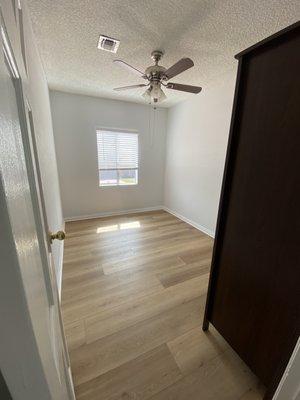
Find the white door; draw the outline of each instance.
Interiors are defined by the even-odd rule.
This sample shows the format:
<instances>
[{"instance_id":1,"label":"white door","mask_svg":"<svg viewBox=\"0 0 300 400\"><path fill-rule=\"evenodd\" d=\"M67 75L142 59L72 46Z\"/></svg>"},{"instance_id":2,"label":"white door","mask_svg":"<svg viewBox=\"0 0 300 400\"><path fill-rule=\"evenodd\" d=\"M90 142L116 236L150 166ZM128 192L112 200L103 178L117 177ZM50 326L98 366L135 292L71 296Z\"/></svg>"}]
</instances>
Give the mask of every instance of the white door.
<instances>
[{"instance_id":1,"label":"white door","mask_svg":"<svg viewBox=\"0 0 300 400\"><path fill-rule=\"evenodd\" d=\"M59 240L51 238L48 224L42 185L37 148L34 130L34 120L31 108L27 99L25 99L25 115L28 131L27 137L30 150L28 153L29 161L28 172L31 176L30 182L32 182L32 198L38 237L41 253L45 283L47 291L48 301L51 306L50 310L52 321L52 326L53 334L51 335L54 352L58 357L62 356L60 369L62 365L64 370L67 375L67 379L68 387L72 397L74 397L73 383L67 346L65 338L60 306L59 292L57 284L58 280L55 274L55 269L52 254L52 246L53 240ZM57 338L62 337L58 347ZM58 353L54 350L57 348L61 349ZM58 359L56 359L56 364L58 363Z\"/></svg>"},{"instance_id":2,"label":"white door","mask_svg":"<svg viewBox=\"0 0 300 400\"><path fill-rule=\"evenodd\" d=\"M1 26L0 59L0 213L1 222L0 237L4 255L1 264L0 276L1 284L1 323L5 322L5 327L1 328L0 337L0 368L14 400L67 400L75 398L70 372L68 356L62 326L55 275L52 265L51 250L48 239L47 224L34 137L34 129L30 106L24 102L20 77L3 21L0 19ZM13 304L12 290L15 291L15 304ZM15 315L9 312L16 309ZM20 308L24 311L18 316Z\"/></svg>"}]
</instances>

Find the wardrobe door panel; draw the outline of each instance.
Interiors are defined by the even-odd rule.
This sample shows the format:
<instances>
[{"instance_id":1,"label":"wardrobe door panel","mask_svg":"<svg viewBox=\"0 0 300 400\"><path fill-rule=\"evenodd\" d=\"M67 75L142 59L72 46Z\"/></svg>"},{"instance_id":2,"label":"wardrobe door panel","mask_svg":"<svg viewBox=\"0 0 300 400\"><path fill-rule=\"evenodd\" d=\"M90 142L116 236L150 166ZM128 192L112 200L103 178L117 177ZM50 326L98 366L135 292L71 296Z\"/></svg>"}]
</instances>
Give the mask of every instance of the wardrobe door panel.
<instances>
[{"instance_id":1,"label":"wardrobe door panel","mask_svg":"<svg viewBox=\"0 0 300 400\"><path fill-rule=\"evenodd\" d=\"M300 33L298 27L260 46L242 56L235 112L227 158L227 170L220 209L218 230L213 259L211 285L208 301L207 317L249 366L265 384L269 385L288 360L299 333L300 277Z\"/></svg>"}]
</instances>

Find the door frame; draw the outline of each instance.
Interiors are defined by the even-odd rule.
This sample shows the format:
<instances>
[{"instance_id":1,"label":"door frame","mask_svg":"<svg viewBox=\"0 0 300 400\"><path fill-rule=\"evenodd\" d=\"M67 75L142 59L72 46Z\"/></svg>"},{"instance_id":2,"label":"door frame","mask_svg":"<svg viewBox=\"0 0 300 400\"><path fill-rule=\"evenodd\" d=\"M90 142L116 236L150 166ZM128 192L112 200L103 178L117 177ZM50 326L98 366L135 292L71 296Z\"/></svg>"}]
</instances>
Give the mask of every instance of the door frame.
<instances>
[{"instance_id":1,"label":"door frame","mask_svg":"<svg viewBox=\"0 0 300 400\"><path fill-rule=\"evenodd\" d=\"M284 400L289 398L295 400L300 400L300 386L299 381L300 359L300 335L299 337L294 350L284 373L282 377L274 395L273 400Z\"/></svg>"}]
</instances>

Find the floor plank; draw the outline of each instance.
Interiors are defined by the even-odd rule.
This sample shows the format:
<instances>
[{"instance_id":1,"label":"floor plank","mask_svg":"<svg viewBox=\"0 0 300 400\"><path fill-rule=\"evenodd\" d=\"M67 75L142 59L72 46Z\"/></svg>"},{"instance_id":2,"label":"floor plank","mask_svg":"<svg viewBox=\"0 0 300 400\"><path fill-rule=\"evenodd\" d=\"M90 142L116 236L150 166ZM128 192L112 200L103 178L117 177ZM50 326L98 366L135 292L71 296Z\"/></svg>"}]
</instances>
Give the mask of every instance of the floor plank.
<instances>
[{"instance_id":1,"label":"floor plank","mask_svg":"<svg viewBox=\"0 0 300 400\"><path fill-rule=\"evenodd\" d=\"M201 317L200 310L204 308L205 297L203 296L190 301L147 320L132 326L93 342L82 346L70 352L70 357L74 376L76 383L80 384L96 377L131 360L148 351L179 336L185 332L200 325L201 321Z\"/></svg>"},{"instance_id":2,"label":"floor plank","mask_svg":"<svg viewBox=\"0 0 300 400\"><path fill-rule=\"evenodd\" d=\"M212 327L207 334L201 331L213 239L164 211L150 212L66 223L66 232L62 293L62 311L77 399L82 400L115 400L120 399L187 400L262 400L264 390L242 361L238 358L221 336Z\"/></svg>"},{"instance_id":3,"label":"floor plank","mask_svg":"<svg viewBox=\"0 0 300 400\"><path fill-rule=\"evenodd\" d=\"M184 269L181 265L176 268L169 269L157 274L158 277L163 286L166 288L173 286L185 281L201 275L208 274L210 269L210 257L206 257L200 262L196 262L185 265Z\"/></svg>"},{"instance_id":4,"label":"floor plank","mask_svg":"<svg viewBox=\"0 0 300 400\"><path fill-rule=\"evenodd\" d=\"M63 316L65 322L69 322L88 317L88 316L116 306L121 304L129 298L136 298L145 296L159 290L162 286L159 280L155 275L146 279L136 280L132 282L107 288L100 289L93 287L83 291L73 298L68 295L62 302Z\"/></svg>"},{"instance_id":5,"label":"floor plank","mask_svg":"<svg viewBox=\"0 0 300 400\"><path fill-rule=\"evenodd\" d=\"M108 309L106 312L98 313L93 316L85 319L87 343L90 343L96 340L119 331L160 314L187 302L205 293L208 282L208 274L195 278L176 286L172 287L168 290L162 290L145 297L141 302L140 298L130 300L113 309Z\"/></svg>"},{"instance_id":6,"label":"floor plank","mask_svg":"<svg viewBox=\"0 0 300 400\"><path fill-rule=\"evenodd\" d=\"M85 344L86 344L86 336L84 320L80 320L78 321L72 322L68 324L69 323L64 323L64 329L68 347L69 351L71 351Z\"/></svg>"},{"instance_id":7,"label":"floor plank","mask_svg":"<svg viewBox=\"0 0 300 400\"><path fill-rule=\"evenodd\" d=\"M201 399L210 400L237 400L253 385L257 385L257 380L251 372L241 360L230 350L228 350L216 357L205 363L183 378L167 388L152 397L152 400L197 400Z\"/></svg>"},{"instance_id":8,"label":"floor plank","mask_svg":"<svg viewBox=\"0 0 300 400\"><path fill-rule=\"evenodd\" d=\"M239 400L260 400L263 398L265 391L265 389L263 385L258 382L256 386L255 385L253 386L242 395Z\"/></svg>"},{"instance_id":9,"label":"floor plank","mask_svg":"<svg viewBox=\"0 0 300 400\"><path fill-rule=\"evenodd\" d=\"M124 364L81 385L76 388L76 394L77 400L92 400L107 399L111 400L124 399L146 400L170 385L179 380L182 376L173 358L166 345L162 345L152 350L143 354L137 358Z\"/></svg>"},{"instance_id":10,"label":"floor plank","mask_svg":"<svg viewBox=\"0 0 300 400\"><path fill-rule=\"evenodd\" d=\"M197 326L196 328L168 342L168 346L183 374L187 374L198 368L203 366L207 362L221 354L230 347L212 326L209 332L205 333Z\"/></svg>"}]
</instances>

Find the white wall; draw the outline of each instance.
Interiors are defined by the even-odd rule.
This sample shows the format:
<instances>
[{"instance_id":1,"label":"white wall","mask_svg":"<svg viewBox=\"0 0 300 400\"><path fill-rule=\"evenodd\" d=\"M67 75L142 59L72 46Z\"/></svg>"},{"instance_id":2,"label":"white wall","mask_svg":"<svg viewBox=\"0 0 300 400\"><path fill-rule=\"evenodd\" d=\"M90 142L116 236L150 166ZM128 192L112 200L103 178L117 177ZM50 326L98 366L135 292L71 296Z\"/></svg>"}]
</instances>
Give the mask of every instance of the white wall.
<instances>
[{"instance_id":1,"label":"white wall","mask_svg":"<svg viewBox=\"0 0 300 400\"><path fill-rule=\"evenodd\" d=\"M53 123L61 191L63 208L63 214L66 219L127 210L156 207L162 205L163 201L164 166L167 109L158 109L154 111L149 106L125 102L59 92L50 92ZM140 163L139 168L139 182L137 186L117 187L98 187L98 177L96 145L96 127L100 127L138 130L139 134Z\"/></svg>"},{"instance_id":2,"label":"white wall","mask_svg":"<svg viewBox=\"0 0 300 400\"><path fill-rule=\"evenodd\" d=\"M166 156L166 164L164 198L164 203L167 208L192 222L203 230L212 235L214 234L227 144L231 115L236 75L235 69L226 75L213 87L205 87L201 93L190 100L171 108L168 114Z\"/></svg>"}]
</instances>

